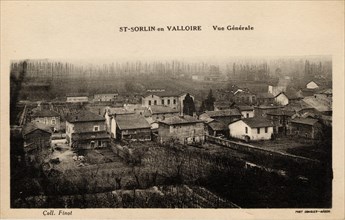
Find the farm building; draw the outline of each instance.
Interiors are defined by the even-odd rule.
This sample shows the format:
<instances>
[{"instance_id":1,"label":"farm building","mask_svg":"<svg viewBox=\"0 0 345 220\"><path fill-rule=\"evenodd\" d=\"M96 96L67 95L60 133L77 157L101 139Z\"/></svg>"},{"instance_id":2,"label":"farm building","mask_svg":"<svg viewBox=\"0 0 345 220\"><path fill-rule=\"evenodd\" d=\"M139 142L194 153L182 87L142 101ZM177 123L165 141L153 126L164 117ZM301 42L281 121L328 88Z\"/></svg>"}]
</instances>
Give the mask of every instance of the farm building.
<instances>
[{"instance_id":1,"label":"farm building","mask_svg":"<svg viewBox=\"0 0 345 220\"><path fill-rule=\"evenodd\" d=\"M216 111L207 111L199 116L199 119L204 121L209 118L222 122L227 125L231 122L235 120L240 119L242 115L241 114L239 110L235 108L232 109Z\"/></svg>"},{"instance_id":2,"label":"farm building","mask_svg":"<svg viewBox=\"0 0 345 220\"><path fill-rule=\"evenodd\" d=\"M246 105L242 105L240 106L234 106L238 109L239 109L240 112L242 116L242 118L249 118L254 117L254 107Z\"/></svg>"},{"instance_id":3,"label":"farm building","mask_svg":"<svg viewBox=\"0 0 345 220\"><path fill-rule=\"evenodd\" d=\"M70 94L66 95L66 102L69 103L87 103L89 101L88 96L88 94L87 93L84 93L80 94Z\"/></svg>"},{"instance_id":4,"label":"farm building","mask_svg":"<svg viewBox=\"0 0 345 220\"><path fill-rule=\"evenodd\" d=\"M34 121L39 123L44 124L49 127L52 131L59 131L60 129L60 115L56 112L51 110L43 109L41 110L33 110L33 112L30 117L31 117L31 121Z\"/></svg>"},{"instance_id":5,"label":"farm building","mask_svg":"<svg viewBox=\"0 0 345 220\"><path fill-rule=\"evenodd\" d=\"M207 134L213 136L228 136L228 126L222 122L216 120L212 120L206 123L205 123L207 127Z\"/></svg>"},{"instance_id":6,"label":"farm building","mask_svg":"<svg viewBox=\"0 0 345 220\"><path fill-rule=\"evenodd\" d=\"M99 115L93 113L89 111L80 111L80 112L70 115L66 118L66 138L69 146L74 148L91 149L101 147L106 147L109 141L109 136L106 131L105 118Z\"/></svg>"},{"instance_id":7,"label":"farm building","mask_svg":"<svg viewBox=\"0 0 345 220\"><path fill-rule=\"evenodd\" d=\"M151 139L151 125L147 122L143 116L135 114L122 114L124 115L119 115L115 116L116 126L116 132L115 130L116 135L115 138L119 140L143 141L150 141Z\"/></svg>"},{"instance_id":8,"label":"farm building","mask_svg":"<svg viewBox=\"0 0 345 220\"><path fill-rule=\"evenodd\" d=\"M151 114L152 119L157 120L162 120L166 117L177 116L179 115L179 111L176 109L171 108L166 106L152 106L148 107L148 109Z\"/></svg>"},{"instance_id":9,"label":"farm building","mask_svg":"<svg viewBox=\"0 0 345 220\"><path fill-rule=\"evenodd\" d=\"M284 107L282 106L266 105L258 105L260 106L255 106L254 109L254 117L266 117L267 112L269 112L276 109L280 109Z\"/></svg>"},{"instance_id":10,"label":"farm building","mask_svg":"<svg viewBox=\"0 0 345 220\"><path fill-rule=\"evenodd\" d=\"M186 144L203 143L204 141L205 130L203 121L197 119L193 117L188 115L182 116L173 116L159 121L158 135L158 139L161 144L166 143L172 140L178 140L178 142L182 144Z\"/></svg>"},{"instance_id":11,"label":"farm building","mask_svg":"<svg viewBox=\"0 0 345 220\"><path fill-rule=\"evenodd\" d=\"M230 137L244 140L248 141L253 140L253 141L260 140L269 140L272 138L273 130L273 126L274 128L273 122L267 119L263 118L245 118L233 122L229 124L229 133Z\"/></svg>"},{"instance_id":12,"label":"farm building","mask_svg":"<svg viewBox=\"0 0 345 220\"><path fill-rule=\"evenodd\" d=\"M269 93L258 93L256 97L257 99L257 104L260 105L270 105L274 103L274 98L275 98L273 94Z\"/></svg>"},{"instance_id":13,"label":"farm building","mask_svg":"<svg viewBox=\"0 0 345 220\"><path fill-rule=\"evenodd\" d=\"M24 150L26 163L29 165L33 165L42 163L46 157L47 157L50 152L51 136L52 135L50 127L44 124L36 122L30 122L24 126L22 130L22 134L24 141Z\"/></svg>"},{"instance_id":14,"label":"farm building","mask_svg":"<svg viewBox=\"0 0 345 220\"><path fill-rule=\"evenodd\" d=\"M118 95L118 93L110 93L108 94L95 94L94 97L94 101L101 102L111 102L115 100Z\"/></svg>"},{"instance_id":15,"label":"farm building","mask_svg":"<svg viewBox=\"0 0 345 220\"><path fill-rule=\"evenodd\" d=\"M111 134L112 138L116 136L115 128L116 130L115 116L117 115L132 114L136 113L134 111L130 111L124 108L120 107L106 107L104 115L106 126L106 131Z\"/></svg>"},{"instance_id":16,"label":"farm building","mask_svg":"<svg viewBox=\"0 0 345 220\"><path fill-rule=\"evenodd\" d=\"M289 128L290 126L290 134L292 135L296 135L300 137L314 139L318 139L321 132L322 125L318 122L318 119L310 118L294 118L295 119L292 119Z\"/></svg>"}]
</instances>

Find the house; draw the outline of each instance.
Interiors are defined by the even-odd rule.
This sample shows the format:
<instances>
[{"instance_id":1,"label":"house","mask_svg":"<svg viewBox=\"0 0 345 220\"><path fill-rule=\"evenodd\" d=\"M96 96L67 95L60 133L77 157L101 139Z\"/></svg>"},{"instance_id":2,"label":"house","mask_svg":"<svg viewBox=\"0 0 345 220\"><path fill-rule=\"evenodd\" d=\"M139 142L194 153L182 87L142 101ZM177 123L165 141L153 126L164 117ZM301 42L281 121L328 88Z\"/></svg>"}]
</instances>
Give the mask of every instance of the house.
<instances>
[{"instance_id":1,"label":"house","mask_svg":"<svg viewBox=\"0 0 345 220\"><path fill-rule=\"evenodd\" d=\"M166 106L158 106L153 105L153 106L148 107L148 109L151 114L151 118L155 120L162 120L166 117L177 116L179 115L179 111L176 109L171 108Z\"/></svg>"},{"instance_id":2,"label":"house","mask_svg":"<svg viewBox=\"0 0 345 220\"><path fill-rule=\"evenodd\" d=\"M286 86L276 85L269 85L268 88L268 93L270 93L274 96L277 96L279 93L287 91L286 90Z\"/></svg>"},{"instance_id":3,"label":"house","mask_svg":"<svg viewBox=\"0 0 345 220\"><path fill-rule=\"evenodd\" d=\"M155 105L164 106L179 110L180 113L184 112L183 111L184 101L186 97L186 96L190 96L193 100L194 101L195 100L194 96L193 96L188 93L181 93L162 90L163 91L157 91L153 92L151 91L146 93L142 98L142 106L147 107Z\"/></svg>"},{"instance_id":4,"label":"house","mask_svg":"<svg viewBox=\"0 0 345 220\"><path fill-rule=\"evenodd\" d=\"M49 127L52 131L59 131L60 129L60 115L56 112L51 110L43 109L42 110L38 109L39 110L33 110L33 112L30 116L32 122L37 122L43 124L44 124Z\"/></svg>"},{"instance_id":5,"label":"house","mask_svg":"<svg viewBox=\"0 0 345 220\"><path fill-rule=\"evenodd\" d=\"M235 108L232 109L216 111L207 111L199 116L199 119L204 121L209 118L222 122L227 125L228 124L233 121L241 118L242 116L239 110Z\"/></svg>"},{"instance_id":6,"label":"house","mask_svg":"<svg viewBox=\"0 0 345 220\"><path fill-rule=\"evenodd\" d=\"M274 103L274 98L275 98L273 94L269 93L258 93L256 97L257 99L257 104L260 105L270 105Z\"/></svg>"},{"instance_id":7,"label":"house","mask_svg":"<svg viewBox=\"0 0 345 220\"><path fill-rule=\"evenodd\" d=\"M235 102L236 104L243 105L252 105L257 103L257 96L248 89L237 89L237 90L233 92L233 97L230 98L230 100Z\"/></svg>"},{"instance_id":8,"label":"house","mask_svg":"<svg viewBox=\"0 0 345 220\"><path fill-rule=\"evenodd\" d=\"M274 109L266 113L266 118L272 121L274 125L274 131L273 129L274 134L281 135L286 135L287 133L289 124L292 117L295 113L294 111L288 111L284 109Z\"/></svg>"},{"instance_id":9,"label":"house","mask_svg":"<svg viewBox=\"0 0 345 220\"><path fill-rule=\"evenodd\" d=\"M214 104L214 109L215 111L224 110L228 109L233 108L233 107L235 103L230 101L226 101L222 100L224 101L215 101Z\"/></svg>"},{"instance_id":10,"label":"house","mask_svg":"<svg viewBox=\"0 0 345 220\"><path fill-rule=\"evenodd\" d=\"M24 142L24 147L25 158L27 165L42 164L51 152L51 138L52 132L50 127L44 124L35 121L27 124L23 127L22 131L22 135Z\"/></svg>"},{"instance_id":11,"label":"house","mask_svg":"<svg viewBox=\"0 0 345 220\"><path fill-rule=\"evenodd\" d=\"M102 147L106 147L109 142L109 136L106 131L105 118L92 112L83 110L74 114L68 115L66 118L66 139L69 146L73 148L86 149L92 149Z\"/></svg>"},{"instance_id":12,"label":"house","mask_svg":"<svg viewBox=\"0 0 345 220\"><path fill-rule=\"evenodd\" d=\"M282 92L277 95L276 95L274 99L277 104L284 106L289 104L290 103L294 103L298 102L298 101L303 99L304 98L296 93L292 92Z\"/></svg>"},{"instance_id":13,"label":"house","mask_svg":"<svg viewBox=\"0 0 345 220\"><path fill-rule=\"evenodd\" d=\"M228 136L228 126L222 122L216 120L212 120L206 123L207 129L206 131L208 135L215 136Z\"/></svg>"},{"instance_id":14,"label":"house","mask_svg":"<svg viewBox=\"0 0 345 220\"><path fill-rule=\"evenodd\" d=\"M70 94L66 95L66 102L69 103L87 103L89 101L88 98L88 94L86 93L82 93L78 94Z\"/></svg>"},{"instance_id":15,"label":"house","mask_svg":"<svg viewBox=\"0 0 345 220\"><path fill-rule=\"evenodd\" d=\"M115 127L116 127L114 119L116 115L130 114L134 114L135 113L134 111L130 111L122 107L106 107L104 115L106 127L106 131L111 134L111 137L115 137Z\"/></svg>"},{"instance_id":16,"label":"house","mask_svg":"<svg viewBox=\"0 0 345 220\"><path fill-rule=\"evenodd\" d=\"M182 116L174 116L166 118L163 120L158 121L159 125L158 132L158 141L162 144L170 142L168 141L177 140L181 144L188 144L203 143L205 139L204 134L205 136L205 130L203 121L197 119L193 117L188 115Z\"/></svg>"},{"instance_id":17,"label":"house","mask_svg":"<svg viewBox=\"0 0 345 220\"><path fill-rule=\"evenodd\" d=\"M117 98L118 94L117 92L115 93L99 94L94 94L94 101L99 102L111 102L115 100Z\"/></svg>"},{"instance_id":18,"label":"house","mask_svg":"<svg viewBox=\"0 0 345 220\"><path fill-rule=\"evenodd\" d=\"M116 135L115 138L119 140L143 141L150 141L151 139L151 126L146 120L143 116L136 114L125 114L121 115L117 115L115 116L116 126L116 132L115 130Z\"/></svg>"},{"instance_id":19,"label":"house","mask_svg":"<svg viewBox=\"0 0 345 220\"><path fill-rule=\"evenodd\" d=\"M240 139L248 141L253 140L253 141L260 140L269 140L272 138L273 132L273 122L267 119L263 118L253 117L255 118L246 118L235 121L229 124L229 133L230 137L238 139Z\"/></svg>"},{"instance_id":20,"label":"house","mask_svg":"<svg viewBox=\"0 0 345 220\"><path fill-rule=\"evenodd\" d=\"M309 118L295 118L291 120L290 127L290 135L296 136L296 135L300 137L313 139L317 139L320 137L322 125L321 124L318 120L319 119Z\"/></svg>"},{"instance_id":21,"label":"house","mask_svg":"<svg viewBox=\"0 0 345 220\"><path fill-rule=\"evenodd\" d=\"M310 97L305 97L303 100L304 103L311 108L313 108L315 109L322 114L331 116L332 114L332 101L330 100L325 99L321 99L318 97L312 96L308 96Z\"/></svg>"},{"instance_id":22,"label":"house","mask_svg":"<svg viewBox=\"0 0 345 220\"><path fill-rule=\"evenodd\" d=\"M242 118L249 118L254 117L254 107L252 106L244 105L240 105L238 106L234 106L238 109L239 109L240 112L242 116Z\"/></svg>"}]
</instances>

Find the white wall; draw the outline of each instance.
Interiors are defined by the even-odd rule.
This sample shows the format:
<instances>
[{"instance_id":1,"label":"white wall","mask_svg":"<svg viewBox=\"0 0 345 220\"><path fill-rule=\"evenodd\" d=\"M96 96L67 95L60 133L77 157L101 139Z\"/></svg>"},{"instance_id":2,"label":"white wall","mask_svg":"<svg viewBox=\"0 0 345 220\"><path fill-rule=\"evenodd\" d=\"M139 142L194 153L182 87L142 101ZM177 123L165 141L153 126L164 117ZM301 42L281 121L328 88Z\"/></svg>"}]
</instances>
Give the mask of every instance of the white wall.
<instances>
[{"instance_id":1,"label":"white wall","mask_svg":"<svg viewBox=\"0 0 345 220\"><path fill-rule=\"evenodd\" d=\"M316 89L320 87L314 82L312 81L310 82L305 86L309 89Z\"/></svg>"},{"instance_id":2,"label":"white wall","mask_svg":"<svg viewBox=\"0 0 345 220\"><path fill-rule=\"evenodd\" d=\"M116 138L116 122L114 117L112 117L111 120L110 126L110 130L111 138Z\"/></svg>"},{"instance_id":3,"label":"white wall","mask_svg":"<svg viewBox=\"0 0 345 220\"><path fill-rule=\"evenodd\" d=\"M285 94L282 93L280 94L276 97L275 98L275 102L279 104L284 106L288 104L289 102L289 101Z\"/></svg>"},{"instance_id":4,"label":"white wall","mask_svg":"<svg viewBox=\"0 0 345 220\"><path fill-rule=\"evenodd\" d=\"M250 138L250 140L270 140L273 132L273 127L268 127L267 132L266 134L265 132L265 128L260 128L260 134L258 134L257 129L258 128L251 128L241 120L238 121L233 123L232 122L229 126L229 131L230 137L236 138L240 139L245 140L245 136L249 136ZM246 126L248 128L248 132L246 135L245 130Z\"/></svg>"},{"instance_id":5,"label":"white wall","mask_svg":"<svg viewBox=\"0 0 345 220\"><path fill-rule=\"evenodd\" d=\"M241 111L241 113L243 117L244 118L250 118L254 117L254 111L253 110L251 111ZM248 113L248 117L247 116Z\"/></svg>"},{"instance_id":6,"label":"white wall","mask_svg":"<svg viewBox=\"0 0 345 220\"><path fill-rule=\"evenodd\" d=\"M253 140L270 140L271 138L271 136L273 132L273 127L268 127L267 129L267 133L265 133L265 128L260 128L260 134L258 134L258 128L252 128L251 130L251 134L250 139Z\"/></svg>"}]
</instances>

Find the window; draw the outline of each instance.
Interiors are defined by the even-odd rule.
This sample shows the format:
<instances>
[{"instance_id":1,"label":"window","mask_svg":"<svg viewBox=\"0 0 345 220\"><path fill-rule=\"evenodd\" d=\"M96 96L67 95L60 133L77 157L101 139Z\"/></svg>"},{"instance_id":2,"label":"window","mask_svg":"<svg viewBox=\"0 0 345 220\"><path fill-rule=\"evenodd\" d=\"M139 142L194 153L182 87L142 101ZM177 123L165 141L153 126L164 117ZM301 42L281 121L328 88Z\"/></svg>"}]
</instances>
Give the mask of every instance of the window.
<instances>
[{"instance_id":1,"label":"window","mask_svg":"<svg viewBox=\"0 0 345 220\"><path fill-rule=\"evenodd\" d=\"M260 134L260 128L257 128L257 133Z\"/></svg>"},{"instance_id":2,"label":"window","mask_svg":"<svg viewBox=\"0 0 345 220\"><path fill-rule=\"evenodd\" d=\"M164 100L161 101L162 105L164 105Z\"/></svg>"},{"instance_id":3,"label":"window","mask_svg":"<svg viewBox=\"0 0 345 220\"><path fill-rule=\"evenodd\" d=\"M52 125L55 125L56 124L56 120L54 119L52 119Z\"/></svg>"},{"instance_id":4,"label":"window","mask_svg":"<svg viewBox=\"0 0 345 220\"><path fill-rule=\"evenodd\" d=\"M170 99L167 100L168 104L169 106L170 104Z\"/></svg>"},{"instance_id":5,"label":"window","mask_svg":"<svg viewBox=\"0 0 345 220\"><path fill-rule=\"evenodd\" d=\"M157 105L157 100L154 100L154 105Z\"/></svg>"},{"instance_id":6,"label":"window","mask_svg":"<svg viewBox=\"0 0 345 220\"><path fill-rule=\"evenodd\" d=\"M174 99L173 102L173 104L176 104L176 99Z\"/></svg>"},{"instance_id":7,"label":"window","mask_svg":"<svg viewBox=\"0 0 345 220\"><path fill-rule=\"evenodd\" d=\"M249 118L249 113L246 113L246 118Z\"/></svg>"},{"instance_id":8,"label":"window","mask_svg":"<svg viewBox=\"0 0 345 220\"><path fill-rule=\"evenodd\" d=\"M248 131L248 128L246 126L245 128L245 132L247 135Z\"/></svg>"},{"instance_id":9,"label":"window","mask_svg":"<svg viewBox=\"0 0 345 220\"><path fill-rule=\"evenodd\" d=\"M149 100L148 104L151 105L151 100Z\"/></svg>"},{"instance_id":10,"label":"window","mask_svg":"<svg viewBox=\"0 0 345 220\"><path fill-rule=\"evenodd\" d=\"M94 126L93 131L99 131L99 126Z\"/></svg>"},{"instance_id":11,"label":"window","mask_svg":"<svg viewBox=\"0 0 345 220\"><path fill-rule=\"evenodd\" d=\"M268 133L268 127L265 127L265 133Z\"/></svg>"}]
</instances>

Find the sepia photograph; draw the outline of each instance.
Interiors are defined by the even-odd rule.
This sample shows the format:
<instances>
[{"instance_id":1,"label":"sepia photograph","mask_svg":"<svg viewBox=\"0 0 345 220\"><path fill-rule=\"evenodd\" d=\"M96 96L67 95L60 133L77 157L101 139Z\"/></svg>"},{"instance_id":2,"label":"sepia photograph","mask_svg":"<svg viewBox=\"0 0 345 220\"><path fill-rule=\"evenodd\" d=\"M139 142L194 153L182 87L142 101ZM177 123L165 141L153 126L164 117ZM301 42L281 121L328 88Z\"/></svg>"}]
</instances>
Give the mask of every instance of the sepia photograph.
<instances>
[{"instance_id":1,"label":"sepia photograph","mask_svg":"<svg viewBox=\"0 0 345 220\"><path fill-rule=\"evenodd\" d=\"M265 1L259 2L219 1L178 2L162 1L102 2L88 1L30 1L12 2L1 2L1 140L1 218L36 218L197 219L344 219L344 1Z\"/></svg>"}]
</instances>

